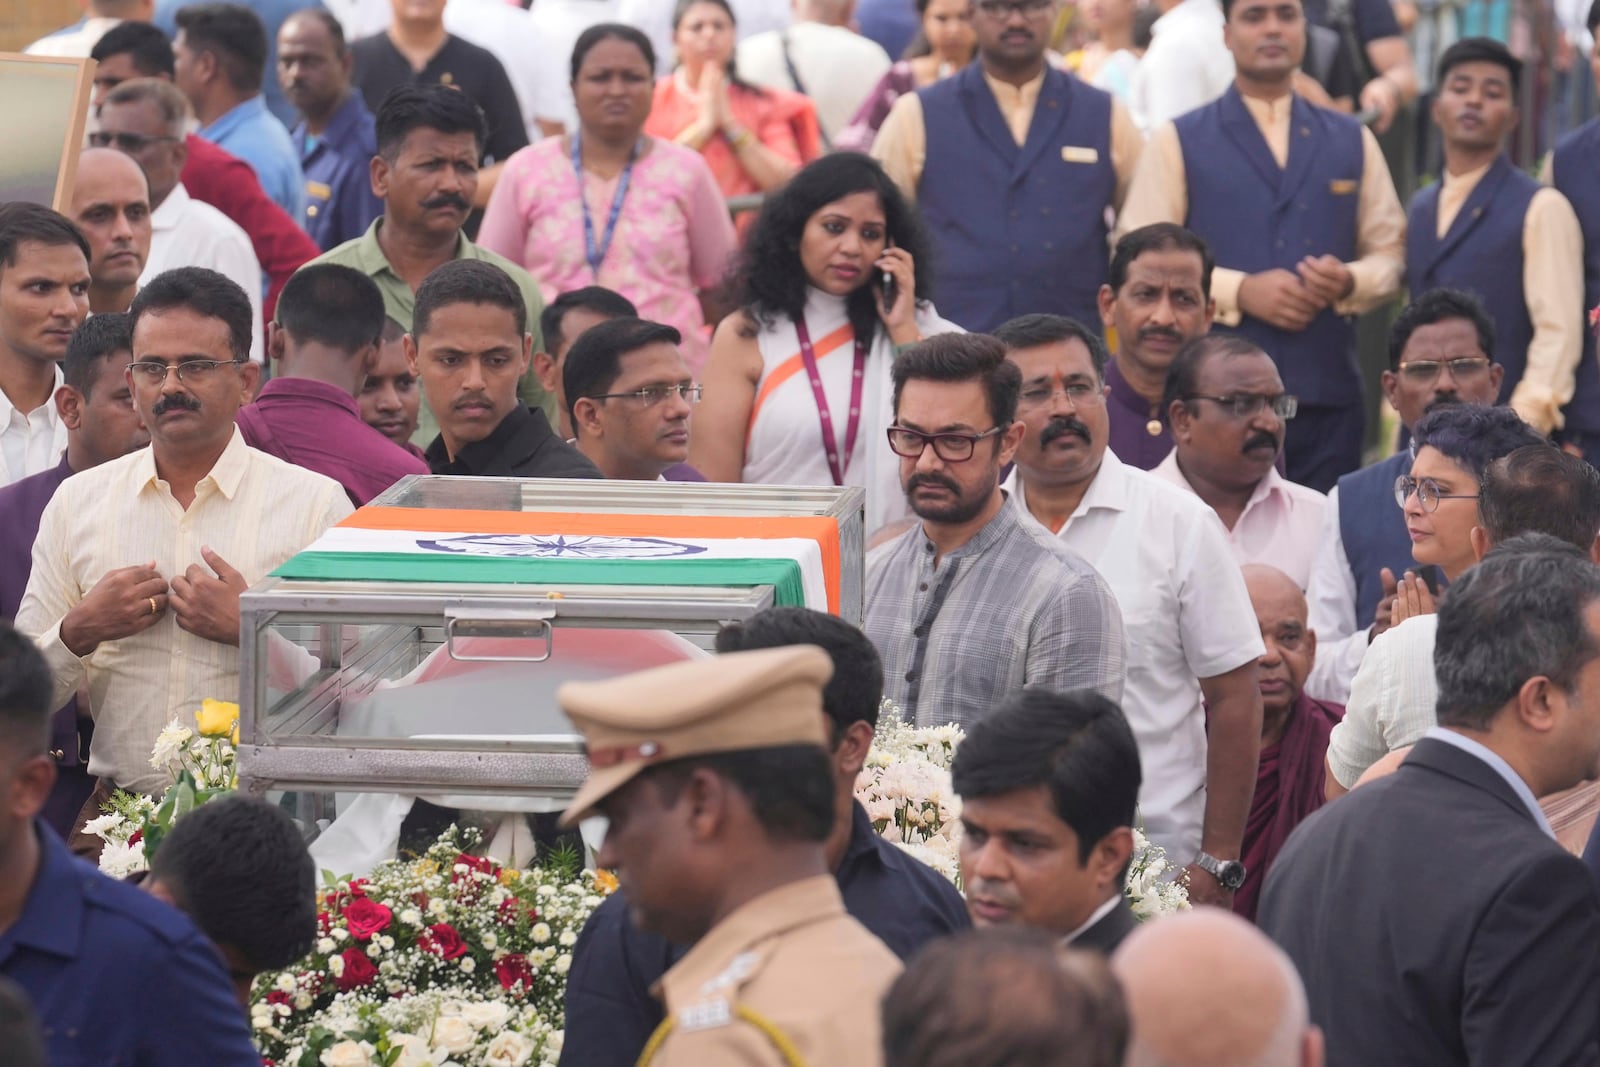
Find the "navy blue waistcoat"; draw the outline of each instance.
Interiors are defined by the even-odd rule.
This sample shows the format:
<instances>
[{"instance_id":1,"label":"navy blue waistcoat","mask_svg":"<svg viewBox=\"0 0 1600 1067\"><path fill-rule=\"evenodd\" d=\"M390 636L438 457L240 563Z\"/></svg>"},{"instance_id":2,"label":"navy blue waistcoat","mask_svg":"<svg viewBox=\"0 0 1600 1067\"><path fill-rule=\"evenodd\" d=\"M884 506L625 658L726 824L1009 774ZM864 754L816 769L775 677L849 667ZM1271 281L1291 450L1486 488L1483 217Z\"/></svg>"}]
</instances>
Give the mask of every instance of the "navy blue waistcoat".
<instances>
[{"instance_id":1,"label":"navy blue waistcoat","mask_svg":"<svg viewBox=\"0 0 1600 1067\"><path fill-rule=\"evenodd\" d=\"M1403 450L1381 462L1343 476L1338 480L1340 535L1356 587L1356 629L1365 629L1372 624L1376 608L1383 595L1380 571L1387 566L1397 578L1407 569L1415 566L1403 511L1394 500L1394 483L1399 476L1409 472L1412 460L1408 450Z\"/></svg>"},{"instance_id":2,"label":"navy blue waistcoat","mask_svg":"<svg viewBox=\"0 0 1600 1067\"><path fill-rule=\"evenodd\" d=\"M1585 307L1591 309L1600 304L1600 183L1595 180L1600 171L1600 119L1594 119L1569 133L1559 141L1554 153L1554 185L1570 202L1580 222L1584 241L1585 273ZM1565 427L1589 435L1600 433L1600 368L1597 364L1596 342L1591 330L1577 369L1574 396L1565 409Z\"/></svg>"},{"instance_id":3,"label":"navy blue waistcoat","mask_svg":"<svg viewBox=\"0 0 1600 1067\"><path fill-rule=\"evenodd\" d=\"M1070 316L1098 332L1101 326L1095 297L1106 279L1108 263L1106 214L1115 197L1116 180L1110 145L1111 96L1048 66L1025 144L1018 147L977 62L959 74L920 91L927 141L926 158L917 192L919 207L935 239L939 313L970 330L988 331L1021 314L1043 312Z\"/></svg>"},{"instance_id":4,"label":"navy blue waistcoat","mask_svg":"<svg viewBox=\"0 0 1600 1067\"><path fill-rule=\"evenodd\" d=\"M1354 260L1364 155L1361 127L1350 117L1309 105L1299 97L1293 97L1287 165L1281 169L1235 87L1230 87L1219 99L1175 119L1187 180L1188 214L1184 224L1207 241L1218 265L1252 274L1276 268L1293 271L1304 256L1332 254L1345 263ZM1214 331L1235 332L1249 338L1273 358L1289 392L1298 396L1302 405L1338 407L1361 403L1363 395L1352 321L1325 308L1303 332L1286 332L1246 315L1237 327L1212 326Z\"/></svg>"},{"instance_id":5,"label":"navy blue waistcoat","mask_svg":"<svg viewBox=\"0 0 1600 1067\"><path fill-rule=\"evenodd\" d=\"M1406 272L1412 299L1433 288L1448 287L1472 293L1483 303L1495 325L1496 340L1493 358L1506 369L1498 402L1505 404L1526 370L1527 347L1534 333L1523 289L1523 230L1525 215L1540 184L1517 169L1503 155L1496 160L1468 196L1442 240L1437 237L1439 182L1416 193L1409 212L1406 246Z\"/></svg>"}]
</instances>

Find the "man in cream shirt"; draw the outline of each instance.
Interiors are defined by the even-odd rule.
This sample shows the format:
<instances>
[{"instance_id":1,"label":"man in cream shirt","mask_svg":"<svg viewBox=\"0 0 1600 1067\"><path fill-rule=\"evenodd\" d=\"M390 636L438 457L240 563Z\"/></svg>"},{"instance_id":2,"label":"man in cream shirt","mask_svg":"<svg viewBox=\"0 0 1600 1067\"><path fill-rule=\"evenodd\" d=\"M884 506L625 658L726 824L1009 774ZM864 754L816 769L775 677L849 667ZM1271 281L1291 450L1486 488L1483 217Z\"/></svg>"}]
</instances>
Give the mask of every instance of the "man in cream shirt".
<instances>
[{"instance_id":1,"label":"man in cream shirt","mask_svg":"<svg viewBox=\"0 0 1600 1067\"><path fill-rule=\"evenodd\" d=\"M204 698L239 699L239 594L353 510L339 483L247 447L235 427L235 412L253 394L260 368L246 359L254 310L244 292L218 273L201 268L179 268L148 281L130 308L134 359L127 371L136 408L151 433L151 445L64 482L43 513L29 583L17 617L17 628L37 641L54 673L56 707L87 681L97 729L90 770L102 783L79 817L93 817L111 787L154 793L167 784L165 775L148 763L153 742L167 720L191 721Z\"/></svg>"},{"instance_id":2,"label":"man in cream shirt","mask_svg":"<svg viewBox=\"0 0 1600 1067\"><path fill-rule=\"evenodd\" d=\"M1008 488L1029 514L1095 566L1117 597L1128 636L1124 709L1136 737L1143 774L1138 807L1148 834L1179 867L1188 864L1192 900L1228 906L1233 888L1216 870L1240 858L1245 822L1255 784L1262 710L1255 669L1263 647L1249 595L1218 518L1202 502L1150 474L1122 464L1110 451L1104 343L1081 324L1062 317L1030 314L994 331L1023 375L1017 417L1027 426Z\"/></svg>"}]
</instances>

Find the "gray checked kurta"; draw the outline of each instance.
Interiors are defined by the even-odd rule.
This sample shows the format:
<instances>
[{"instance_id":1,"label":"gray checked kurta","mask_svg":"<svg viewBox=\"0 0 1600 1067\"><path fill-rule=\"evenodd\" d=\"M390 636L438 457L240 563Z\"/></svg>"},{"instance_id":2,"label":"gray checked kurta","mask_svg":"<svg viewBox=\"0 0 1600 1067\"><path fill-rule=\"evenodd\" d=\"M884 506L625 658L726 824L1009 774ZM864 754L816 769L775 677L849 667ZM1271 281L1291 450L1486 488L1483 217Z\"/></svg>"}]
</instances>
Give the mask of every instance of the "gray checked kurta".
<instances>
[{"instance_id":1,"label":"gray checked kurta","mask_svg":"<svg viewBox=\"0 0 1600 1067\"><path fill-rule=\"evenodd\" d=\"M1125 642L1120 611L1109 587L1089 563L1020 511L1010 496L995 518L966 544L934 564L935 548L918 525L870 553L867 561L864 629L883 658L886 695L901 706L907 721L920 726L975 723L988 715L1007 695L1027 685L1062 691L1090 687L1121 703L1125 673Z\"/></svg>"}]
</instances>

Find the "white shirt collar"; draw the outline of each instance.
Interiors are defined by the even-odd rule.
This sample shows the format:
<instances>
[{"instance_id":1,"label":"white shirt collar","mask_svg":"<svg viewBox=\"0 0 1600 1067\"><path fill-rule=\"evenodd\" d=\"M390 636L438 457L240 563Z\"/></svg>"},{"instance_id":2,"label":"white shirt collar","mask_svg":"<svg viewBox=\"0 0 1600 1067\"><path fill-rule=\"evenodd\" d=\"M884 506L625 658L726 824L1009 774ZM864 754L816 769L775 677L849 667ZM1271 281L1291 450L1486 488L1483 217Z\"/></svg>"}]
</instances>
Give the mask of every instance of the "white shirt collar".
<instances>
[{"instance_id":1,"label":"white shirt collar","mask_svg":"<svg viewBox=\"0 0 1600 1067\"><path fill-rule=\"evenodd\" d=\"M161 205L153 210L150 217L153 230L162 231L175 229L181 222L187 211L191 198L183 184L180 182L175 185Z\"/></svg>"},{"instance_id":2,"label":"white shirt collar","mask_svg":"<svg viewBox=\"0 0 1600 1067\"><path fill-rule=\"evenodd\" d=\"M1128 485L1127 468L1108 447L1105 451L1099 468L1076 508L1063 525L1063 531L1074 520L1096 509L1123 511L1128 507ZM1014 497L1022 510L1027 511L1025 485L1021 478L1021 467L1016 466L1001 487Z\"/></svg>"},{"instance_id":3,"label":"white shirt collar","mask_svg":"<svg viewBox=\"0 0 1600 1067\"><path fill-rule=\"evenodd\" d=\"M1106 901L1096 909L1084 923L1066 935L1062 940L1062 945L1069 945L1113 911L1121 899L1120 892Z\"/></svg>"},{"instance_id":4,"label":"white shirt collar","mask_svg":"<svg viewBox=\"0 0 1600 1067\"><path fill-rule=\"evenodd\" d=\"M1533 816L1536 823L1546 835L1554 839L1556 835L1532 791L1524 780L1500 755L1481 743L1459 732L1436 726L1428 731L1425 737L1443 742L1476 757L1485 763L1507 782Z\"/></svg>"},{"instance_id":5,"label":"white shirt collar","mask_svg":"<svg viewBox=\"0 0 1600 1067\"><path fill-rule=\"evenodd\" d=\"M40 407L44 412L44 418L53 427L59 423L59 417L54 405L54 395L64 382L62 367L58 363L54 369L54 382L49 395ZM0 389L0 429L4 429L10 422L14 413L18 410L4 391ZM30 417L34 411L25 411L20 413L25 417Z\"/></svg>"}]
</instances>

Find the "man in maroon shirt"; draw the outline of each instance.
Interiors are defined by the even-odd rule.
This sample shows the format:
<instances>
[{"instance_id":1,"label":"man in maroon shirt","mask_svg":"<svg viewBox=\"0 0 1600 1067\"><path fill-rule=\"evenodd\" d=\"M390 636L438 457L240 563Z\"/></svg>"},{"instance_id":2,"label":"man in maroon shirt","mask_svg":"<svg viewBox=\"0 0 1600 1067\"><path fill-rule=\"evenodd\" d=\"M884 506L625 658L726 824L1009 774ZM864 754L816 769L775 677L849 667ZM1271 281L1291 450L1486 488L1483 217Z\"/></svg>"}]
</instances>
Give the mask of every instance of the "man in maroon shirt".
<instances>
[{"instance_id":1,"label":"man in maroon shirt","mask_svg":"<svg viewBox=\"0 0 1600 1067\"><path fill-rule=\"evenodd\" d=\"M215 207L246 231L269 285L263 307L265 322L273 321L280 293L291 275L321 251L307 233L280 207L266 195L251 165L191 132L186 138L187 157L179 179L192 197ZM90 54L99 63L94 76L93 105L97 112L106 95L124 80L146 77L174 80L174 58L171 44L160 30L147 23L126 21L106 33Z\"/></svg>"},{"instance_id":2,"label":"man in maroon shirt","mask_svg":"<svg viewBox=\"0 0 1600 1067\"><path fill-rule=\"evenodd\" d=\"M270 357L277 362L273 378L262 387L254 403L240 409L236 419L248 445L341 482L354 505L362 506L407 474L428 474L428 466L364 422L356 399L375 356L385 321L384 303L376 284L358 270L324 263L298 271L285 287L268 342Z\"/></svg>"}]
</instances>

